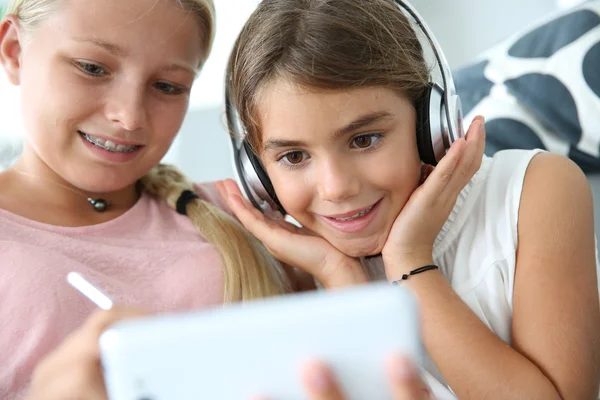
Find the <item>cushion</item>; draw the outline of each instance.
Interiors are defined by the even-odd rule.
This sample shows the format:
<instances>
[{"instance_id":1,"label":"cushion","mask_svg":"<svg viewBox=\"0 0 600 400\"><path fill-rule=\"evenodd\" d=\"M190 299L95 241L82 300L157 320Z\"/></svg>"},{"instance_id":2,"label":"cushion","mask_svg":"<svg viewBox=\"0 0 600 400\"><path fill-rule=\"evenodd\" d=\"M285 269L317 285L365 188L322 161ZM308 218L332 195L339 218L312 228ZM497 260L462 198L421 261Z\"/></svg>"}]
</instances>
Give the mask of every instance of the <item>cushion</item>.
<instances>
[{"instance_id":1,"label":"cushion","mask_svg":"<svg viewBox=\"0 0 600 400\"><path fill-rule=\"evenodd\" d=\"M600 172L600 75L600 0L593 0L551 16L498 44L480 56L475 63L456 71L455 78L458 92L462 100L466 127L478 113L486 117L487 139L486 154L491 155L499 150L513 148L529 149L540 148L567 156L577 163L585 172Z\"/></svg>"}]
</instances>

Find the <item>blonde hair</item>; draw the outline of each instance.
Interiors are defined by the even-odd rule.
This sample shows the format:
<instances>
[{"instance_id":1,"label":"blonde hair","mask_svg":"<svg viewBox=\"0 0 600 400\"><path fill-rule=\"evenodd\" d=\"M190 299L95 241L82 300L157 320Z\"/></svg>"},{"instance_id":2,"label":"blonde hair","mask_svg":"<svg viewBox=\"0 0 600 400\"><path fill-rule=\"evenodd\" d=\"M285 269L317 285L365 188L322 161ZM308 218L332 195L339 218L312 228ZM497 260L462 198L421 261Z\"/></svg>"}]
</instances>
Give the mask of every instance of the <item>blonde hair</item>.
<instances>
[{"instance_id":1,"label":"blonde hair","mask_svg":"<svg viewBox=\"0 0 600 400\"><path fill-rule=\"evenodd\" d=\"M261 137L257 114L257 105L261 91L270 83L279 78L307 89L328 90L340 90L371 86L381 86L396 89L407 97L417 109L429 82L429 72L419 40L408 19L392 0L263 0L244 26L234 46L227 70L229 90L245 131L247 141L256 152L260 152Z\"/></svg>"},{"instance_id":2,"label":"blonde hair","mask_svg":"<svg viewBox=\"0 0 600 400\"><path fill-rule=\"evenodd\" d=\"M224 298L225 302L254 299L269 296L282 294L289 290L286 284L285 275L277 262L267 251L250 233L243 228L239 222L219 208L201 199L193 199L186 207L187 214L203 236L216 247L223 259L224 269ZM169 206L176 208L177 201L184 190L194 191L193 185L180 173L173 167L165 165L158 165L140 180L145 189L161 198L165 199Z\"/></svg>"},{"instance_id":3,"label":"blonde hair","mask_svg":"<svg viewBox=\"0 0 600 400\"><path fill-rule=\"evenodd\" d=\"M5 9L5 15L14 15L20 20L22 28L26 31L31 31L40 22L44 20L60 6L60 0L12 0ZM215 9L213 0L177 0L183 9L197 17L199 23L202 28L202 54L201 65L205 62L212 48L215 32Z\"/></svg>"},{"instance_id":4,"label":"blonde hair","mask_svg":"<svg viewBox=\"0 0 600 400\"><path fill-rule=\"evenodd\" d=\"M282 294L290 290L286 275L277 261L272 257L261 243L257 240L232 217L217 207L201 199L194 199L186 206L186 212L189 218L206 240L215 246L223 259L224 303L248 300ZM148 192L166 201L168 205L175 209L179 198L185 190L195 191L193 185L179 172L173 167L165 165L157 165L139 181ZM6 15L12 14L18 18L24 31L31 31L40 22L57 9L60 0L13 0L6 9ZM207 59L212 46L215 29L215 11L213 0L177 0L184 9L196 16L202 29L202 64Z\"/></svg>"}]
</instances>

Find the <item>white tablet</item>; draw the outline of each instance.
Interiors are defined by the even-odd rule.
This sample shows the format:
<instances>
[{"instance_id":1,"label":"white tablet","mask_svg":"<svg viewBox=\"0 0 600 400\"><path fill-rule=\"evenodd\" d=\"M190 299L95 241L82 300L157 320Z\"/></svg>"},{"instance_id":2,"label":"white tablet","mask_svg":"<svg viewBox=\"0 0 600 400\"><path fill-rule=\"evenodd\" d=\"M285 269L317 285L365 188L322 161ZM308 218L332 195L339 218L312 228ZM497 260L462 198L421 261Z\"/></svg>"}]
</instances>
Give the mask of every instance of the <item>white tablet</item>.
<instances>
[{"instance_id":1,"label":"white tablet","mask_svg":"<svg viewBox=\"0 0 600 400\"><path fill-rule=\"evenodd\" d=\"M113 400L248 400L259 394L274 400L294 400L307 399L302 386L300 371L305 360L317 358L329 364L350 400L391 399L386 371L386 359L393 353L405 354L420 364L421 360L418 315L416 301L405 288L384 284L372 284L351 289L305 293L223 307L217 310L155 317L118 323L102 334L100 341L101 355L109 398Z\"/></svg>"}]
</instances>

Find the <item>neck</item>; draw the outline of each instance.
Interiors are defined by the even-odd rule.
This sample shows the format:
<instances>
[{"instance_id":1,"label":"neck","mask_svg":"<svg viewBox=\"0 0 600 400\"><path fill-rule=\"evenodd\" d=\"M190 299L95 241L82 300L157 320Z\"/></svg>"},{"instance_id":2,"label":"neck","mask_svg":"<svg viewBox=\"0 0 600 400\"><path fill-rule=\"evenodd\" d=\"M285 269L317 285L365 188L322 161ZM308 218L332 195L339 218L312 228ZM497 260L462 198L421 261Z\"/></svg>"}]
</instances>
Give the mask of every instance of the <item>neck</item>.
<instances>
[{"instance_id":1,"label":"neck","mask_svg":"<svg viewBox=\"0 0 600 400\"><path fill-rule=\"evenodd\" d=\"M76 186L56 173L36 155L26 150L16 164L6 172L12 175L12 181L18 183L15 188L22 195L35 200L36 205L43 207L49 207L49 210L67 210L74 215L78 215L85 219L100 220L110 220L130 209L136 202L139 197L139 193L135 182L125 187L110 191L98 191ZM88 199L103 199L111 203L108 210L102 213L97 213ZM93 214L103 214L102 217Z\"/></svg>"}]
</instances>

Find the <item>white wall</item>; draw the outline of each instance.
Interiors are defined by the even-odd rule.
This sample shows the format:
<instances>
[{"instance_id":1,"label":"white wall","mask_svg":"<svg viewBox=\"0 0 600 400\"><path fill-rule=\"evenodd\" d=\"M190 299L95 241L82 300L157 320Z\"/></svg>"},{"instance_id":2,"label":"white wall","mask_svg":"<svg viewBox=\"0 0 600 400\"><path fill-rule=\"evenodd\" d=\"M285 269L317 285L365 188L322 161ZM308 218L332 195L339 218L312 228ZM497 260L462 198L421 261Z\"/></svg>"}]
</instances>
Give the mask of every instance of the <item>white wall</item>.
<instances>
[{"instance_id":1,"label":"white wall","mask_svg":"<svg viewBox=\"0 0 600 400\"><path fill-rule=\"evenodd\" d=\"M194 181L212 181L229 177L233 177L233 172L229 147L229 138L226 127L224 108L218 107L203 109L197 109L188 113L181 130L170 150L165 157L164 162L175 164Z\"/></svg>"},{"instance_id":2,"label":"white wall","mask_svg":"<svg viewBox=\"0 0 600 400\"><path fill-rule=\"evenodd\" d=\"M231 47L243 23L257 4L259 0L215 0L218 18L214 50L192 93L191 106L179 136L167 156L166 161L175 163L194 180L205 181L232 176L228 140L224 122L223 99L224 70ZM441 45L452 67L456 68L467 63L483 50L535 20L558 9L563 5L577 0L412 0L414 5L428 23ZM3 135L21 135L22 129L19 114L18 90L8 85L3 74L0 74L0 141Z\"/></svg>"},{"instance_id":3,"label":"white wall","mask_svg":"<svg viewBox=\"0 0 600 400\"><path fill-rule=\"evenodd\" d=\"M500 1L492 0L412 0L411 2L420 13L436 36L452 68L456 68L467 64L479 53L538 19L561 9L581 2L581 0L504 0Z\"/></svg>"}]
</instances>

